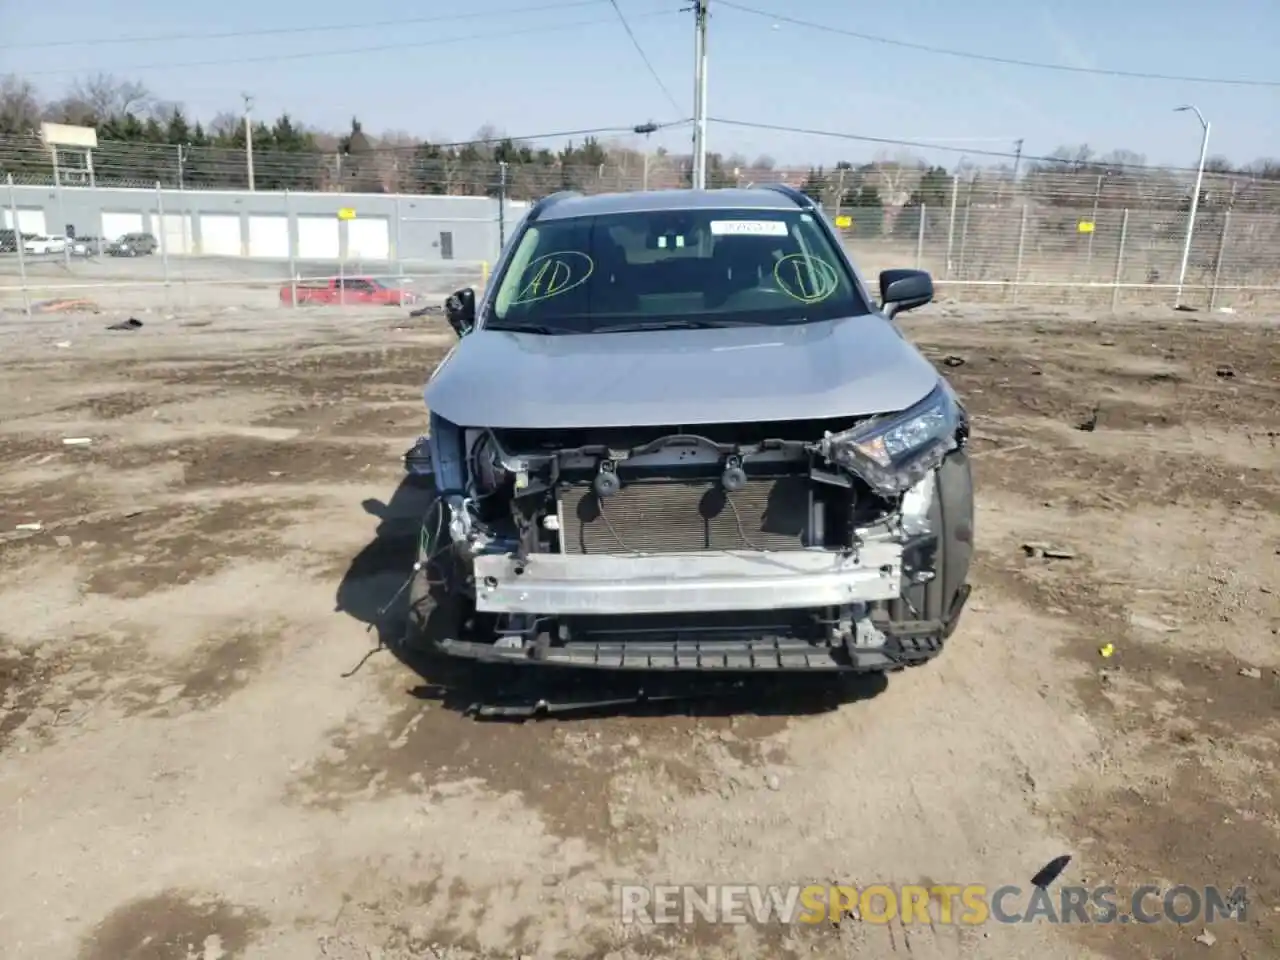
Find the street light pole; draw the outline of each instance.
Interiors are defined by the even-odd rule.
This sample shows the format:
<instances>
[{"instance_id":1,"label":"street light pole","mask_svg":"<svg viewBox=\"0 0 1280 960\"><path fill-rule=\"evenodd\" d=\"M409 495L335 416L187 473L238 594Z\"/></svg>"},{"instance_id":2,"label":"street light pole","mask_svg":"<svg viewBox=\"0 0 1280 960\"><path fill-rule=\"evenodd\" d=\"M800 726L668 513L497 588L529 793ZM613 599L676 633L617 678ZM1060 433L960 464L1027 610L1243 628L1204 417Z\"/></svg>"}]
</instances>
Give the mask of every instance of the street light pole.
<instances>
[{"instance_id":1,"label":"street light pole","mask_svg":"<svg viewBox=\"0 0 1280 960\"><path fill-rule=\"evenodd\" d=\"M244 124L246 143L246 153L248 188L251 193L255 190L255 180L253 158L252 131L251 126L251 112L253 104L253 97L248 94L242 94L245 106L244 113Z\"/></svg>"},{"instance_id":2,"label":"street light pole","mask_svg":"<svg viewBox=\"0 0 1280 960\"><path fill-rule=\"evenodd\" d=\"M652 121L633 127L633 133L645 135L645 146L643 158L642 191L648 191L649 187L650 155L649 136L658 129L658 125Z\"/></svg>"},{"instance_id":3,"label":"street light pole","mask_svg":"<svg viewBox=\"0 0 1280 960\"><path fill-rule=\"evenodd\" d=\"M1195 226L1209 141L1211 127L1197 107L1191 105L1185 105L1175 108L1175 112L1193 111L1203 128L1203 133L1196 178L1191 202L1186 236L1181 260L1175 304L1175 309L1181 308L1183 291Z\"/></svg>"}]
</instances>

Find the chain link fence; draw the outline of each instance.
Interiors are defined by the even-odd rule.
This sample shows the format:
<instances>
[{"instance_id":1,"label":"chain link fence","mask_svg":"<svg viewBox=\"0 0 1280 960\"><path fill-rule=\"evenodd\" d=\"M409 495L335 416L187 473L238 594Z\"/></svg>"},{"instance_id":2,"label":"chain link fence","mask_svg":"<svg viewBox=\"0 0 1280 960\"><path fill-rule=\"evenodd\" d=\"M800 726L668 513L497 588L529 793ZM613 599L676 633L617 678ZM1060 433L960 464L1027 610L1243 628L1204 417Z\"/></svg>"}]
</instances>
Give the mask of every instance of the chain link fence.
<instances>
[{"instance_id":1,"label":"chain link fence","mask_svg":"<svg viewBox=\"0 0 1280 960\"><path fill-rule=\"evenodd\" d=\"M843 231L846 246L868 276L890 267L912 266L931 271L943 296L964 301L1107 306L1115 310L1123 306L1173 304L1179 291L1179 276L1189 217L1186 212L1143 209L1080 210L1024 204L1015 208L986 206L914 207L901 211L897 229L869 234L852 227ZM1213 209L1197 216L1182 291L1182 304L1205 309L1267 307L1280 305L1280 215Z\"/></svg>"},{"instance_id":2,"label":"chain link fence","mask_svg":"<svg viewBox=\"0 0 1280 960\"><path fill-rule=\"evenodd\" d=\"M0 270L0 308L36 313L94 310L162 311L197 307L240 308L332 306L367 307L438 305L451 291L487 282L490 262L507 222L498 220L493 203L484 198L231 192L123 189L19 186L11 182L0 186L0 242ZM521 204L506 205L507 221L522 215Z\"/></svg>"},{"instance_id":3,"label":"chain link fence","mask_svg":"<svg viewBox=\"0 0 1280 960\"><path fill-rule=\"evenodd\" d=\"M832 171L754 167L718 162L707 178L712 186L788 183L809 193L836 215L846 245L869 277L884 268L916 265L933 273L942 298L981 302L1084 304L1101 307L1174 303L1179 297L1179 275L1188 231L1194 172L1144 168L1103 169L1090 164L1031 164L1019 174L1007 169L951 174L900 160ZM467 255L471 275L496 257L500 235L509 236L515 222L508 201L527 201L566 188L592 193L683 187L689 183L688 159L610 146L599 164L563 164L549 151L522 162L497 162L473 152L424 147L382 148L356 156L335 153L262 151L253 154L254 192L249 192L248 153L238 148L104 142L88 156L60 155L59 166L39 138L0 138L0 173L9 173L17 185L53 186L68 197L82 190L142 187L178 192L187 217L199 216L210 193L231 191L259 207L286 190L297 198L354 194L379 195L418 205L466 197L481 205L464 217L425 209L394 217L396 233L433 222L434 249L410 256L399 241L371 266L382 272L430 275L443 246L484 229L486 252ZM1180 301L1202 309L1272 307L1280 302L1280 182L1263 177L1209 172L1204 178ZM169 284L180 270L190 286L192 273L214 269L195 263L189 247L171 251ZM242 275L275 268L273 279L297 278L297 272L248 262L236 267Z\"/></svg>"}]
</instances>

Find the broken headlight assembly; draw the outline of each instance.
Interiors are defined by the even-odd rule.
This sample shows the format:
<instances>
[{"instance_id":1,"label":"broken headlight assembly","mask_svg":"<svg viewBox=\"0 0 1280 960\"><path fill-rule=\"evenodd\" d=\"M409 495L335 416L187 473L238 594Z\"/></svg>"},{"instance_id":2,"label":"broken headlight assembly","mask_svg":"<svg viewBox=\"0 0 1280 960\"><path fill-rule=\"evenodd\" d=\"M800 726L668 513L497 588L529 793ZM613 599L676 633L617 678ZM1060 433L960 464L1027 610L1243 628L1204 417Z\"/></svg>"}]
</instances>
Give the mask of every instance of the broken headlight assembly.
<instances>
[{"instance_id":1,"label":"broken headlight assembly","mask_svg":"<svg viewBox=\"0 0 1280 960\"><path fill-rule=\"evenodd\" d=\"M505 456L490 432L485 432L476 441L470 452L469 474L475 493L481 496L488 496L502 489L511 475L504 462Z\"/></svg>"},{"instance_id":2,"label":"broken headlight assembly","mask_svg":"<svg viewBox=\"0 0 1280 960\"><path fill-rule=\"evenodd\" d=\"M953 392L944 381L922 401L903 412L875 418L838 434L827 434L814 448L829 461L857 475L882 496L895 497L910 489L941 463L946 454L958 446L966 428L966 417Z\"/></svg>"}]
</instances>

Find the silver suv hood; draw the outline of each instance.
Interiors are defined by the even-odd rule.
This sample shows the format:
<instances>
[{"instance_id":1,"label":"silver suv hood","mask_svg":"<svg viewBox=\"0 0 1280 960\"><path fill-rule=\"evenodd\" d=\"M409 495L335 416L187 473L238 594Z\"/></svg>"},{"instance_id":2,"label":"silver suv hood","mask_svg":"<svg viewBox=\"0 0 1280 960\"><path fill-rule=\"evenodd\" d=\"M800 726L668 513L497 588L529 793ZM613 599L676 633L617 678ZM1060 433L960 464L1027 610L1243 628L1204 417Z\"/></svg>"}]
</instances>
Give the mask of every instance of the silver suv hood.
<instances>
[{"instance_id":1,"label":"silver suv hood","mask_svg":"<svg viewBox=\"0 0 1280 960\"><path fill-rule=\"evenodd\" d=\"M460 426L539 429L676 425L859 416L904 409L925 397L938 384L938 371L887 321L875 314L810 324L577 335L537 335L479 329L462 338L429 379L423 395L429 410Z\"/></svg>"}]
</instances>

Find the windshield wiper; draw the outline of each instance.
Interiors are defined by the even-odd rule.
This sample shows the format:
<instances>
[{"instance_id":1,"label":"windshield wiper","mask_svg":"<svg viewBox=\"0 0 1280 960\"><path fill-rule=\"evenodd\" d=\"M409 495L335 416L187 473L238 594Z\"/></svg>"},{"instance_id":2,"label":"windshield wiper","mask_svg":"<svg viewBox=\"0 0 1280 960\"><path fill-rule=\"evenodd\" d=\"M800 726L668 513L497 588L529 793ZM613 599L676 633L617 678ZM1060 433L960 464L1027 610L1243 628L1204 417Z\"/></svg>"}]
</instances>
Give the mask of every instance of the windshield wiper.
<instances>
[{"instance_id":1,"label":"windshield wiper","mask_svg":"<svg viewBox=\"0 0 1280 960\"><path fill-rule=\"evenodd\" d=\"M712 329L750 325L750 321L738 319L715 320L669 319L666 320L642 321L595 326L591 332L595 333L612 332L639 332L653 330L688 329Z\"/></svg>"},{"instance_id":2,"label":"windshield wiper","mask_svg":"<svg viewBox=\"0 0 1280 960\"><path fill-rule=\"evenodd\" d=\"M569 327L531 324L516 324L512 325L494 324L487 324L481 329L497 332L515 332L541 335L574 334L583 333L584 331Z\"/></svg>"}]
</instances>

